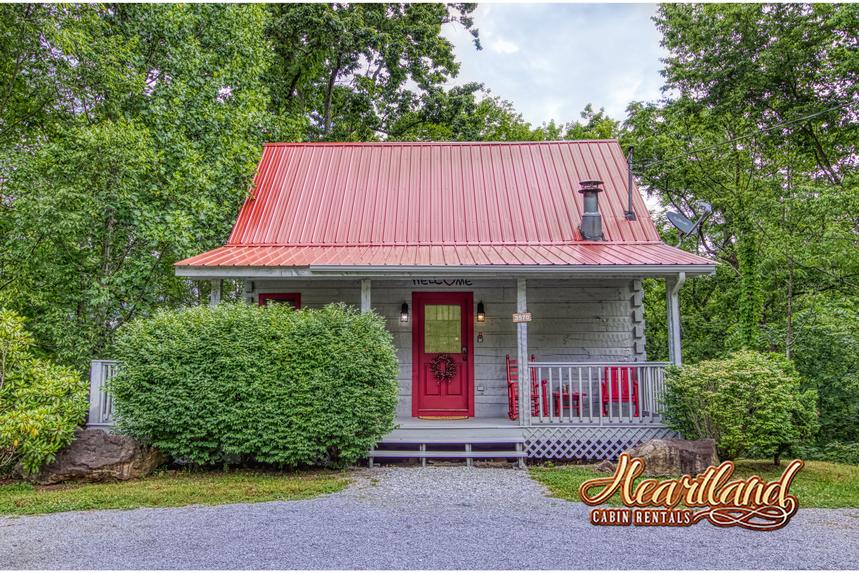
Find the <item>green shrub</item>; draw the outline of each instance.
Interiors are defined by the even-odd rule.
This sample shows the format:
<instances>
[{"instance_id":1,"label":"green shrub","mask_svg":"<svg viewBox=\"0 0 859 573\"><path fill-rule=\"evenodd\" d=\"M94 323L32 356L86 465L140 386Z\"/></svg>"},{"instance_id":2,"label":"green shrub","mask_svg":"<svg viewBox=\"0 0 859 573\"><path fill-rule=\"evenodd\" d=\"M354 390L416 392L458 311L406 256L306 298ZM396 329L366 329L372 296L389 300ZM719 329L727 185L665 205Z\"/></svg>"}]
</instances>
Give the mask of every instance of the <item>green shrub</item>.
<instances>
[{"instance_id":1,"label":"green shrub","mask_svg":"<svg viewBox=\"0 0 859 573\"><path fill-rule=\"evenodd\" d=\"M119 329L116 348L121 370L108 386L114 397L119 431L149 442L175 458L201 464L241 461L255 461L287 466L355 463L393 426L397 395L397 360L391 337L380 316L333 304L319 310L294 310L284 305L255 306L244 304L224 304L214 308L206 307L160 312L152 318L138 320Z\"/></svg>"},{"instance_id":2,"label":"green shrub","mask_svg":"<svg viewBox=\"0 0 859 573\"><path fill-rule=\"evenodd\" d=\"M43 464L52 460L57 452L73 440L75 427L84 421L87 409L87 384L72 370L32 356L32 339L24 327L24 320L12 311L0 309L0 475L9 474L19 462L26 473L36 472Z\"/></svg>"},{"instance_id":3,"label":"green shrub","mask_svg":"<svg viewBox=\"0 0 859 573\"><path fill-rule=\"evenodd\" d=\"M751 351L739 351L722 360L711 360L692 365L669 369L666 380L665 415L669 425L689 439L714 438L720 459L733 459L750 453L775 457L776 464L783 452L812 438L817 429L816 394L812 390L801 391L799 376L790 361L780 355L759 353Z\"/></svg>"}]
</instances>

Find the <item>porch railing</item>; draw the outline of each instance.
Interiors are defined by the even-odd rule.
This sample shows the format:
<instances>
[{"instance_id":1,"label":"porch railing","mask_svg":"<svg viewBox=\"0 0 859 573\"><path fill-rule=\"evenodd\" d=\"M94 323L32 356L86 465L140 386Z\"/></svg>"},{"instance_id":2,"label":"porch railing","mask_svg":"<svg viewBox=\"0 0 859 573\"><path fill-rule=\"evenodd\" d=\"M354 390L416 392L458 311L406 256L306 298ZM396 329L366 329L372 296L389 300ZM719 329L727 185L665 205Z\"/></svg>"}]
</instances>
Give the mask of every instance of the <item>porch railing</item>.
<instances>
[{"instance_id":1,"label":"porch railing","mask_svg":"<svg viewBox=\"0 0 859 573\"><path fill-rule=\"evenodd\" d=\"M93 360L91 364L90 377L89 414L87 427L100 428L105 428L114 426L113 413L113 404L112 397L105 391L106 383L117 373L118 362L110 360Z\"/></svg>"},{"instance_id":2,"label":"porch railing","mask_svg":"<svg viewBox=\"0 0 859 573\"><path fill-rule=\"evenodd\" d=\"M575 362L530 362L532 384L527 385L528 403L532 405L530 423L534 425L555 424L590 425L662 425L662 402L664 394L664 372L669 363L655 362L619 362L615 363ZM531 395L536 390L538 397Z\"/></svg>"}]
</instances>

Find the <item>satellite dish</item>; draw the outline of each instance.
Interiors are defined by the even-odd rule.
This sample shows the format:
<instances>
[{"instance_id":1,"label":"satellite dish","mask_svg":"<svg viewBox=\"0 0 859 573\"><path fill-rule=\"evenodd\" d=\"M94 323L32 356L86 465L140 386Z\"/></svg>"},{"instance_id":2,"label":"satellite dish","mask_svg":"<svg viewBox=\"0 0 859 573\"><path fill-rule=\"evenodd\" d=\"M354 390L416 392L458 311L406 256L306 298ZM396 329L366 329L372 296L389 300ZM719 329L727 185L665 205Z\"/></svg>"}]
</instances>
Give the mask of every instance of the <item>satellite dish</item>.
<instances>
[{"instance_id":1,"label":"satellite dish","mask_svg":"<svg viewBox=\"0 0 859 573\"><path fill-rule=\"evenodd\" d=\"M668 219L684 236L690 234L696 228L696 223L694 223L683 214L669 211L666 215Z\"/></svg>"},{"instance_id":2,"label":"satellite dish","mask_svg":"<svg viewBox=\"0 0 859 573\"><path fill-rule=\"evenodd\" d=\"M702 212L697 221L693 222L682 213L668 211L666 215L668 219L680 232L680 239L677 245L679 247L683 239L693 233L700 224L711 214L713 210L711 205L702 202L698 205Z\"/></svg>"}]
</instances>

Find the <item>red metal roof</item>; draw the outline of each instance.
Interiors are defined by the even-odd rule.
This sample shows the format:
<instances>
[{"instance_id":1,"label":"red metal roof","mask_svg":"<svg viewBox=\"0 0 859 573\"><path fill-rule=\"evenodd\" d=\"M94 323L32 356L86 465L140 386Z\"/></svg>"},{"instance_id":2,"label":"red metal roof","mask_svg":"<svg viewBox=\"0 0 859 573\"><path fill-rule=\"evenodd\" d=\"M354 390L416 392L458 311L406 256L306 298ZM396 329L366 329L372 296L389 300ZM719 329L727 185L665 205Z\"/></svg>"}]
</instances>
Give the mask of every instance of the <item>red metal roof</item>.
<instances>
[{"instance_id":1,"label":"red metal roof","mask_svg":"<svg viewBox=\"0 0 859 573\"><path fill-rule=\"evenodd\" d=\"M621 147L613 140L503 143L310 143L266 144L250 197L246 200L226 246L179 262L177 266L197 267L348 266L596 265L713 265L713 262L662 244L637 187L633 203L637 218L631 222L624 217L627 200L627 166ZM578 229L582 210L581 181L597 179L605 182L599 198L605 242L584 242Z\"/></svg>"}]
</instances>

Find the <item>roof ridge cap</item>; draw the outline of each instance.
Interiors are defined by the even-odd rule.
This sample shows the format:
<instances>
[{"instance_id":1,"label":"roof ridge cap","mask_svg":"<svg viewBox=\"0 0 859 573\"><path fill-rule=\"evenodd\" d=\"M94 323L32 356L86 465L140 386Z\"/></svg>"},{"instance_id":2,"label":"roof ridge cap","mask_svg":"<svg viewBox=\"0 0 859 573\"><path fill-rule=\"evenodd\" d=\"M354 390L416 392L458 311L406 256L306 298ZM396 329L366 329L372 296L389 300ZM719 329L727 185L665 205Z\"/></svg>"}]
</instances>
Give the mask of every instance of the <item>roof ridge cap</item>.
<instances>
[{"instance_id":1,"label":"roof ridge cap","mask_svg":"<svg viewBox=\"0 0 859 573\"><path fill-rule=\"evenodd\" d=\"M618 143L618 139L614 138L608 139L587 139L565 140L519 141L387 141L353 142L348 141L340 142L264 142L263 147L282 147L303 146L324 147L329 146L333 147L364 146L416 146L489 146L500 145L504 146L558 144Z\"/></svg>"}]
</instances>

